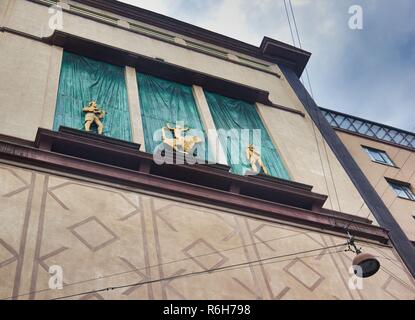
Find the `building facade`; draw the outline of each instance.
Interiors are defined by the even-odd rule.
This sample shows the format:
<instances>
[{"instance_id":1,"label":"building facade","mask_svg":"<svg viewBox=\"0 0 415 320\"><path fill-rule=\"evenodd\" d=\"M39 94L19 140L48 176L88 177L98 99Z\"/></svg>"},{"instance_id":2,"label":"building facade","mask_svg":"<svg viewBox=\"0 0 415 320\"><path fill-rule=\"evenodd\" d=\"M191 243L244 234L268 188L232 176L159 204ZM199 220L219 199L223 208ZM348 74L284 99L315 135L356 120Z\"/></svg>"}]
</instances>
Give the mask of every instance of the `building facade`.
<instances>
[{"instance_id":1,"label":"building facade","mask_svg":"<svg viewBox=\"0 0 415 320\"><path fill-rule=\"evenodd\" d=\"M359 170L350 166L349 154L298 79L311 55L307 52L266 37L259 48L164 16L115 1L79 0L57 2L50 0L6 0L0 2L0 198L0 297L6 299L414 299L415 293L412 245ZM354 235L358 246L381 262L381 270L358 286L351 267L355 253L347 250L348 234ZM173 148L204 145L195 156L213 161L181 164L167 162L158 165L154 157L159 147L170 143ZM233 161L233 142L217 134L221 129L229 134L232 129L249 132L236 158L249 158L248 145L261 148L258 175L246 174L254 169L252 163ZM108 114L94 114L88 119L84 110L94 101ZM85 132L85 124L90 120L94 130L101 130L95 115L103 124L102 135ZM59 273L63 276L63 289L54 289ZM188 133L181 141L177 131Z\"/></svg>"},{"instance_id":2,"label":"building facade","mask_svg":"<svg viewBox=\"0 0 415 320\"><path fill-rule=\"evenodd\" d=\"M409 132L345 114L330 110L322 109L323 113L328 121L333 127L348 150L372 185L412 243L415 243L415 200L413 187L415 183L415 135Z\"/></svg>"}]
</instances>

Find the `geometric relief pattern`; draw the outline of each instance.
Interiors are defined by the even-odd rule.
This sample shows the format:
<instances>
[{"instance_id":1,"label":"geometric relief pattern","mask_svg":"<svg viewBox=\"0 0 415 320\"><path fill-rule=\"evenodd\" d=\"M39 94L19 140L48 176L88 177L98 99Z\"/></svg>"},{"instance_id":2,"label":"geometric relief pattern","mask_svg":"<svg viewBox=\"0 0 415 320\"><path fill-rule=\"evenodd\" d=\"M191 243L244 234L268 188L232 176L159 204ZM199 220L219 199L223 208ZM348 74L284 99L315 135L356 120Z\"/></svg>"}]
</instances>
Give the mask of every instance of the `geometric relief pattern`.
<instances>
[{"instance_id":1,"label":"geometric relief pattern","mask_svg":"<svg viewBox=\"0 0 415 320\"><path fill-rule=\"evenodd\" d=\"M167 299L166 293L168 289L168 292L172 293L174 298L182 300L186 300L186 297L178 290L174 287L173 287L172 283L175 279L173 278L178 277L179 277L186 273L186 269L181 268L171 274L166 275L166 278L172 278L170 279L164 280L162 285L163 291L163 299Z\"/></svg>"},{"instance_id":2,"label":"geometric relief pattern","mask_svg":"<svg viewBox=\"0 0 415 320\"><path fill-rule=\"evenodd\" d=\"M22 186L16 189L8 192L8 193L0 195L6 198L10 198L20 193L29 189L31 185L30 183L29 183L24 179L17 173L13 169L9 168L1 167L0 169L1 169L9 173L13 177L19 181L22 185Z\"/></svg>"},{"instance_id":3,"label":"geometric relief pattern","mask_svg":"<svg viewBox=\"0 0 415 320\"><path fill-rule=\"evenodd\" d=\"M140 277L135 279L137 283L138 283L151 280L151 279L149 275L142 272L136 267L127 259L123 257L119 257L120 260L133 272ZM143 285L137 284L139 285L129 287L124 292L123 290L122 294L127 296L131 295L134 291L141 287Z\"/></svg>"},{"instance_id":4,"label":"geometric relief pattern","mask_svg":"<svg viewBox=\"0 0 415 320\"><path fill-rule=\"evenodd\" d=\"M38 293L46 290L36 290L37 286L47 286L47 280L49 268L47 261L53 259L53 263L64 267L64 273L76 276L73 272L73 261L68 260L68 256L76 260L82 256L82 252L75 245L71 238L80 242L93 253L100 252L99 259L104 259L105 263L96 263L95 259L85 259L80 266L83 277L73 282L64 279L64 289L80 283L88 283L92 285L101 277L96 274L106 276L113 274L112 268L120 266L119 258L124 263L128 265L129 261L118 256L125 253L121 245L113 246L120 238L114 228L130 228L131 222L126 221L141 212L141 197L135 193L133 198L130 197L131 193L126 194L122 190L70 180L59 178L53 176L45 175L45 180L43 184L42 202L39 220L39 233L35 242L36 250L33 263L31 286L31 293L23 296L30 299L35 299ZM55 224L50 216L52 212L56 215L56 206L48 200L53 200L59 207L63 209L60 213L65 223L56 225L69 231L67 235L62 234L60 242L62 246L56 247L48 241L48 232L55 232L53 228ZM84 211L80 205L83 201L79 201L78 192L82 197L87 197L98 204L108 203L111 207L102 207L107 211L101 216L90 215ZM103 299L104 295L96 294L88 294L79 298L84 299ZM123 243L133 246L132 241L139 239L139 235L129 234L127 243L125 238ZM130 263L131 271L142 276L142 280L148 280L148 277L139 271ZM129 258L141 259L141 254L137 257L138 250L133 252ZM44 275L39 274L38 265L45 271ZM134 287L125 294L128 295L138 288ZM50 292L51 296L63 294ZM77 217L78 221L71 219L71 216ZM50 251L41 253L48 247ZM61 242L64 238L67 242Z\"/></svg>"},{"instance_id":5,"label":"geometric relief pattern","mask_svg":"<svg viewBox=\"0 0 415 320\"><path fill-rule=\"evenodd\" d=\"M305 287L312 292L324 281L325 277L306 263L300 258L296 258L285 267L284 266L284 271L290 275Z\"/></svg>"},{"instance_id":6,"label":"geometric relief pattern","mask_svg":"<svg viewBox=\"0 0 415 320\"><path fill-rule=\"evenodd\" d=\"M303 234L302 232L296 232L290 229L278 226L278 227L269 224L261 223L256 228L251 231L253 238L257 239L262 244L269 248L271 251L276 252L276 249L270 244L278 244L278 240L279 241L293 237L299 236ZM271 239L264 239L267 233L274 234L277 232L280 233L282 232L282 234L279 234L277 238L273 236ZM275 232L270 232L270 230L275 230Z\"/></svg>"},{"instance_id":7,"label":"geometric relief pattern","mask_svg":"<svg viewBox=\"0 0 415 320\"><path fill-rule=\"evenodd\" d=\"M6 295L0 298L15 299L19 294L19 285L22 279L24 256L24 245L25 241L24 236L27 230L27 224L23 221L29 221L31 209L35 179L35 174L27 170L23 170L19 168L0 165L0 222L1 226L0 230L0 269L9 267L8 271L2 270L1 276L7 279L0 278L0 292ZM1 233L4 229L5 234Z\"/></svg>"},{"instance_id":8,"label":"geometric relief pattern","mask_svg":"<svg viewBox=\"0 0 415 320\"><path fill-rule=\"evenodd\" d=\"M253 299L258 300L262 300L262 297L256 292L250 288L244 283L237 278L236 277L232 277L233 280L241 286L239 287L241 287L250 294L252 295Z\"/></svg>"},{"instance_id":9,"label":"geometric relief pattern","mask_svg":"<svg viewBox=\"0 0 415 320\"><path fill-rule=\"evenodd\" d=\"M213 215L219 219L231 229L231 230L229 233L225 234L223 238L221 240L225 242L229 241L231 239L235 236L238 236L238 229L236 225L231 223L222 215L220 214L219 213L206 211L199 209L199 212Z\"/></svg>"},{"instance_id":10,"label":"geometric relief pattern","mask_svg":"<svg viewBox=\"0 0 415 320\"><path fill-rule=\"evenodd\" d=\"M162 201L151 198L151 205L154 227L154 236L156 240L156 246L159 268L159 276L162 278L174 278L161 282L162 294L162 299L194 299L194 296L188 296L184 293L173 283L184 274L189 273L189 269L193 269L191 264L195 264L207 273L211 270L224 266L230 260L216 247L220 244L223 246L228 246L227 242L231 240L235 235L239 235L238 227L228 221L228 217L207 208L190 206L184 203L168 201ZM199 225L192 223L192 226L188 225L184 215L178 219L173 220L176 215L186 212L188 219L195 219L196 222L199 216L210 226L218 225L216 232L217 237L212 238L210 233L206 233L206 228L203 224ZM164 260L164 243L173 243L177 242L176 251L168 254L179 256L183 255L187 258L176 260L180 263L175 268L174 264ZM235 281L245 289L244 291L257 297L251 290L235 277L229 276L230 285L235 286ZM187 233L194 234L200 237L195 240L191 238L187 240ZM173 265L169 268L163 268L164 264ZM159 219L164 225L158 223ZM180 266L185 262L184 268ZM233 241L239 242L236 238Z\"/></svg>"},{"instance_id":11,"label":"geometric relief pattern","mask_svg":"<svg viewBox=\"0 0 415 320\"><path fill-rule=\"evenodd\" d=\"M29 190L37 197L28 226L34 231L25 231L26 249L21 253L13 248L9 239L0 233L0 271L6 273L5 267L22 260L20 268L24 274L16 278L14 291L24 299L30 299L65 295L66 290L80 294L80 299L128 298L165 299L169 298L190 299L201 296L215 299L240 297L258 299L307 298L348 299L349 256L322 249L313 255L293 255L288 258L271 260L261 263L253 263L214 272L212 270L230 265L244 263L327 246L326 240L340 239L335 236L325 236L318 232L235 214L222 210L187 204L183 201L166 199L73 180L60 184L63 178L33 173L31 184L19 179L8 189L2 189L3 196L11 197L24 190ZM407 287L393 277L383 276L382 283L373 283L364 294L368 297L372 296L401 299L415 297L412 285ZM46 293L49 276L48 269L51 264L63 265L64 269L64 290ZM104 199L103 214L91 207L83 211L77 194L88 200L92 193L91 203ZM90 293L91 289L121 285L129 283L137 284L118 291ZM185 276L196 268L207 272L202 275ZM44 178L44 183L33 183L37 175ZM364 297L356 291L350 299ZM403 270L396 273L401 278L405 277ZM21 283L19 279L30 279L29 283ZM165 277L165 281L150 283ZM67 190L57 190L71 185ZM7 173L7 179L15 179Z\"/></svg>"},{"instance_id":12,"label":"geometric relief pattern","mask_svg":"<svg viewBox=\"0 0 415 320\"><path fill-rule=\"evenodd\" d=\"M153 200L152 202L151 200L152 214L156 217L163 221L169 229L175 232L179 232L178 231L170 221L164 217L163 213L170 211L167 209L170 209L177 206L174 204L168 204L160 208L156 209L156 207Z\"/></svg>"},{"instance_id":13,"label":"geometric relief pattern","mask_svg":"<svg viewBox=\"0 0 415 320\"><path fill-rule=\"evenodd\" d=\"M64 187L70 186L74 186L75 185L81 187L85 187L85 185L71 181L68 181L52 187L48 187L48 193L63 209L68 210L69 210L68 206L56 195L55 191ZM142 212L140 206L133 202L129 199L121 192L115 191L116 190L111 190L112 193L116 194L120 197L126 202L134 208L132 211L123 216L124 217L119 218L119 221L125 221L138 214ZM108 189L96 186L93 187L97 190L108 191Z\"/></svg>"},{"instance_id":14,"label":"geometric relief pattern","mask_svg":"<svg viewBox=\"0 0 415 320\"><path fill-rule=\"evenodd\" d=\"M252 231L253 237L260 241L261 243L267 247L272 251L275 252L276 250L271 246L270 241L264 240L261 236L261 231L262 231L268 227L270 227L266 224L261 224L258 226L253 230Z\"/></svg>"},{"instance_id":15,"label":"geometric relief pattern","mask_svg":"<svg viewBox=\"0 0 415 320\"><path fill-rule=\"evenodd\" d=\"M205 240L203 239L198 239L182 250L184 254L195 262L199 266L206 271L218 268L227 262L228 258L226 257ZM209 258L209 266L206 261L205 263L203 258Z\"/></svg>"},{"instance_id":16,"label":"geometric relief pattern","mask_svg":"<svg viewBox=\"0 0 415 320\"><path fill-rule=\"evenodd\" d=\"M214 216L219 219L232 230L229 233L225 234L223 238L221 240L226 242L227 241L228 241L234 236L238 234L238 229L235 224L230 223L224 216L218 213L206 210L202 208L198 208L197 212L202 214L206 214ZM169 204L160 209L156 210L155 211L156 215L167 224L171 224L167 221L162 219L164 219L164 218L158 214L161 213L161 212L174 207L177 208L184 208L184 209L188 208L185 204L176 203L172 204ZM177 231L174 227L170 225L170 229Z\"/></svg>"},{"instance_id":17,"label":"geometric relief pattern","mask_svg":"<svg viewBox=\"0 0 415 320\"><path fill-rule=\"evenodd\" d=\"M61 247L57 249L42 256L41 255L38 259L37 258L38 262L47 273L49 273L49 266L46 261L51 258L56 256L65 251L69 249L70 248L65 247Z\"/></svg>"},{"instance_id":18,"label":"geometric relief pattern","mask_svg":"<svg viewBox=\"0 0 415 320\"><path fill-rule=\"evenodd\" d=\"M397 280L391 276L387 280L382 287L383 290L389 294L395 299L398 300L405 299L406 296L411 295L412 295L412 299L415 299L415 293L413 289L408 287Z\"/></svg>"},{"instance_id":19,"label":"geometric relief pattern","mask_svg":"<svg viewBox=\"0 0 415 320\"><path fill-rule=\"evenodd\" d=\"M110 229L106 226L96 217L90 217L67 228L80 240L80 241L92 251L95 252L118 240L118 236Z\"/></svg>"},{"instance_id":20,"label":"geometric relief pattern","mask_svg":"<svg viewBox=\"0 0 415 320\"><path fill-rule=\"evenodd\" d=\"M87 294L81 297L79 300L104 300L104 299L101 294L95 293L91 293Z\"/></svg>"},{"instance_id":21,"label":"geometric relief pattern","mask_svg":"<svg viewBox=\"0 0 415 320\"><path fill-rule=\"evenodd\" d=\"M3 240L0 237L0 268L4 267L9 264L12 263L18 259L18 253L8 244Z\"/></svg>"},{"instance_id":22,"label":"geometric relief pattern","mask_svg":"<svg viewBox=\"0 0 415 320\"><path fill-rule=\"evenodd\" d=\"M276 226L269 223L263 223L258 221L254 224L246 219L245 222L249 233L252 238L251 242L256 244L252 247L255 249L256 255L251 258L260 260L271 256L265 255L265 251L261 250L262 245L272 251L272 255L274 256L278 250L282 240L297 237L302 234L299 232L295 232L292 228L288 228L280 225ZM283 281L279 282L280 283L273 287L272 277L273 271L270 269L279 268L279 264L272 260L271 261L259 264L260 268L260 272L266 284L266 288L270 299L276 300L280 300L285 296L286 296L291 289L285 285Z\"/></svg>"}]
</instances>

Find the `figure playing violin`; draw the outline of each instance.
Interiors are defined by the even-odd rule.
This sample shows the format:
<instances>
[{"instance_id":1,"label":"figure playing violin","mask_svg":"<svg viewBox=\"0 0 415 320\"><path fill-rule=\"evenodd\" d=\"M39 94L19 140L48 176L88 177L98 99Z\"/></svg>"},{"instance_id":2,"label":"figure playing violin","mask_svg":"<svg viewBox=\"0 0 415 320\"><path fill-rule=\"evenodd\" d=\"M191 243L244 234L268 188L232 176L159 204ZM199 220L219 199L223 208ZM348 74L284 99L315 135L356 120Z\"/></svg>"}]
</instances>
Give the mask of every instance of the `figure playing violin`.
<instances>
[{"instance_id":1,"label":"figure playing violin","mask_svg":"<svg viewBox=\"0 0 415 320\"><path fill-rule=\"evenodd\" d=\"M83 108L83 112L85 113L85 131L90 132L91 130L91 126L94 122L96 125L98 130L98 134L103 135L104 125L101 121L101 119L103 119L107 113L97 107L97 103L95 101L91 101L87 106Z\"/></svg>"}]
</instances>

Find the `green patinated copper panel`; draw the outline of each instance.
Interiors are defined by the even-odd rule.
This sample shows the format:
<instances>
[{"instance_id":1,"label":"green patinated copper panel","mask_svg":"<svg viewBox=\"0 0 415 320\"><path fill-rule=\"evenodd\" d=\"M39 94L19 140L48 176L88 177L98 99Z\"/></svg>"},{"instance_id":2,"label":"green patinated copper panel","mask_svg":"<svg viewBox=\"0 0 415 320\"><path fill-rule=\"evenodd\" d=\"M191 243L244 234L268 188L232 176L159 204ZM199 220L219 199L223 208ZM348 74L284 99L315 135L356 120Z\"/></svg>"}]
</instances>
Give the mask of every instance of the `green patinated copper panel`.
<instances>
[{"instance_id":1,"label":"green patinated copper panel","mask_svg":"<svg viewBox=\"0 0 415 320\"><path fill-rule=\"evenodd\" d=\"M147 152L153 152L161 143L161 134L160 129L169 124L173 127L178 123L182 123L185 127L191 128L186 133L187 137L193 135L200 137L204 142L206 135L197 108L191 87L189 86L143 74L137 72L141 111L145 140L145 144ZM204 147L199 150L208 150Z\"/></svg>"},{"instance_id":2,"label":"green patinated copper panel","mask_svg":"<svg viewBox=\"0 0 415 320\"><path fill-rule=\"evenodd\" d=\"M122 140L131 141L131 127L127 93L125 79L124 68L99 61L94 60L68 52L64 52L63 56L57 101L53 129L58 130L60 126L65 126L81 130L83 130L85 118L82 110L89 102L93 100L97 102L98 106L109 113L102 120L104 127L104 135ZM97 130L94 125L92 130Z\"/></svg>"},{"instance_id":3,"label":"green patinated copper panel","mask_svg":"<svg viewBox=\"0 0 415 320\"><path fill-rule=\"evenodd\" d=\"M249 144L261 147L261 158L270 175L276 177L290 180L289 175L283 164L279 155L266 129L263 124L257 111L255 105L239 100L233 99L213 93L205 92L207 101L216 127L219 131L221 128L225 132L229 132L233 129L239 136L235 139L229 139L230 135L219 134L219 138L223 146L226 146L226 152L228 163L231 167L233 173L244 175L249 167L249 163L247 163L246 150ZM247 129L249 136L244 140L241 133L243 129ZM252 130L258 130L261 135L255 136ZM234 150L239 150L239 155L235 155Z\"/></svg>"}]
</instances>

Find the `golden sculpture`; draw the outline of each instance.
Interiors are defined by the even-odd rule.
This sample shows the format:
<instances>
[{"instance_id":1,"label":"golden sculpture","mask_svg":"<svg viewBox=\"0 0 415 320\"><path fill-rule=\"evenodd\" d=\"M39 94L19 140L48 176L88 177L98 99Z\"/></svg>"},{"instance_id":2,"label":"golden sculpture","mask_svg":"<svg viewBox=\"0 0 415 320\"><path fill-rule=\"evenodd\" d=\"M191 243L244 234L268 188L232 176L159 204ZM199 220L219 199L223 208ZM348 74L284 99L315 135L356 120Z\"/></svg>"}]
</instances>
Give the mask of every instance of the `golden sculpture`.
<instances>
[{"instance_id":1,"label":"golden sculpture","mask_svg":"<svg viewBox=\"0 0 415 320\"><path fill-rule=\"evenodd\" d=\"M261 159L261 155L256 151L253 145L254 144L249 144L246 150L246 156L248 160L250 163L252 170L257 173L260 173L260 169L262 169L265 174L269 175L267 168L266 168Z\"/></svg>"},{"instance_id":2,"label":"golden sculpture","mask_svg":"<svg viewBox=\"0 0 415 320\"><path fill-rule=\"evenodd\" d=\"M91 130L91 126L94 122L97 126L98 130L98 134L102 135L103 133L104 125L101 121L107 113L97 107L97 103L95 101L91 101L87 106L83 108L83 112L85 113L85 131L90 132Z\"/></svg>"},{"instance_id":3,"label":"golden sculpture","mask_svg":"<svg viewBox=\"0 0 415 320\"><path fill-rule=\"evenodd\" d=\"M191 130L187 127L182 127L181 125L177 124L175 128L172 127L168 124L165 125L167 126L162 128L162 140L166 145L170 146L173 150L187 154L195 147L195 145L202 142L201 138L197 136L184 136L184 132ZM168 138L166 134L166 130L172 132L174 138Z\"/></svg>"}]
</instances>

